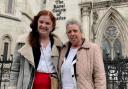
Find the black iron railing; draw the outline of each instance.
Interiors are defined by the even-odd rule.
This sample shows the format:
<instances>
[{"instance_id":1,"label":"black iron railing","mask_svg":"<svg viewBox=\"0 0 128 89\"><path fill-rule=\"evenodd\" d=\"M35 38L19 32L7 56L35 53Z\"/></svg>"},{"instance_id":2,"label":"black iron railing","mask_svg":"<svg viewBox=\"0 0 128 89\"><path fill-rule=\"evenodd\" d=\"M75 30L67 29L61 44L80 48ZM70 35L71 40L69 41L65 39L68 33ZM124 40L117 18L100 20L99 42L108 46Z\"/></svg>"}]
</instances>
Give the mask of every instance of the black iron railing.
<instances>
[{"instance_id":1,"label":"black iron railing","mask_svg":"<svg viewBox=\"0 0 128 89\"><path fill-rule=\"evenodd\" d=\"M112 61L109 59L110 58L104 60L106 74L107 82L107 89L128 89L128 58L124 58L120 57L119 59L119 57L117 58Z\"/></svg>"},{"instance_id":2,"label":"black iron railing","mask_svg":"<svg viewBox=\"0 0 128 89\"><path fill-rule=\"evenodd\" d=\"M4 59L3 61L3 56L1 56L0 61L0 89L7 89L8 84L9 84L10 70L12 62L12 54L10 59L9 57L9 59L5 61Z\"/></svg>"},{"instance_id":3,"label":"black iron railing","mask_svg":"<svg viewBox=\"0 0 128 89\"><path fill-rule=\"evenodd\" d=\"M107 82L107 89L128 89L128 58L118 57L117 57L113 60L110 59L112 58L105 58L104 61L106 74ZM6 61L2 60L1 61L2 57L1 56L0 61L0 89L7 89L8 83L9 83L10 71L11 66L12 62L12 60L11 58L11 62L10 59ZM10 57L12 58L12 56Z\"/></svg>"}]
</instances>

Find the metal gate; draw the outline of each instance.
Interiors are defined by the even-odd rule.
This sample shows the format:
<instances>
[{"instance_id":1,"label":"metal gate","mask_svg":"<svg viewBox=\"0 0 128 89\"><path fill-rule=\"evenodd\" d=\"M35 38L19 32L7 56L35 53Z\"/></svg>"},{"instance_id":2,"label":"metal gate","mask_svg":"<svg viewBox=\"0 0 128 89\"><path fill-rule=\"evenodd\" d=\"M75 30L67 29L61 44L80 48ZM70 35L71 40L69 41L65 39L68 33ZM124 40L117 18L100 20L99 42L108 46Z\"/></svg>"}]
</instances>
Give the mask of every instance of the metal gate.
<instances>
[{"instance_id":1,"label":"metal gate","mask_svg":"<svg viewBox=\"0 0 128 89\"><path fill-rule=\"evenodd\" d=\"M0 61L0 89L7 89L8 84L9 84L10 70L12 62L13 61Z\"/></svg>"},{"instance_id":2,"label":"metal gate","mask_svg":"<svg viewBox=\"0 0 128 89\"><path fill-rule=\"evenodd\" d=\"M106 60L104 60L105 68L106 72L107 84L107 89L128 89L128 58L118 58L112 61L108 59Z\"/></svg>"},{"instance_id":3,"label":"metal gate","mask_svg":"<svg viewBox=\"0 0 128 89\"><path fill-rule=\"evenodd\" d=\"M107 82L107 89L128 89L128 58L116 58L116 59L112 61L108 58L104 60L106 74ZM12 62L13 61L0 61L0 89L7 89L8 83L9 83L10 71L11 66Z\"/></svg>"}]
</instances>

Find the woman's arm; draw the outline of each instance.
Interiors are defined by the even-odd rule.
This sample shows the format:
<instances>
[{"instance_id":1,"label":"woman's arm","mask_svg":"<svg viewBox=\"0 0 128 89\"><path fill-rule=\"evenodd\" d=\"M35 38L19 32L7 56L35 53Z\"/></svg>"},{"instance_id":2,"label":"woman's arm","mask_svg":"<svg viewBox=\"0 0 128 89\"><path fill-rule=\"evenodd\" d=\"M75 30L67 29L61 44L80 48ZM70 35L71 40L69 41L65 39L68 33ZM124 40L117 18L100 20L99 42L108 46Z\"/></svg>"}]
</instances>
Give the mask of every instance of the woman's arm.
<instances>
[{"instance_id":1,"label":"woman's arm","mask_svg":"<svg viewBox=\"0 0 128 89\"><path fill-rule=\"evenodd\" d=\"M8 89L16 89L17 85L18 79L20 68L20 54L18 53L18 49L21 48L22 44L18 44L15 49L14 56L12 62L11 70L10 79L9 85Z\"/></svg>"}]
</instances>

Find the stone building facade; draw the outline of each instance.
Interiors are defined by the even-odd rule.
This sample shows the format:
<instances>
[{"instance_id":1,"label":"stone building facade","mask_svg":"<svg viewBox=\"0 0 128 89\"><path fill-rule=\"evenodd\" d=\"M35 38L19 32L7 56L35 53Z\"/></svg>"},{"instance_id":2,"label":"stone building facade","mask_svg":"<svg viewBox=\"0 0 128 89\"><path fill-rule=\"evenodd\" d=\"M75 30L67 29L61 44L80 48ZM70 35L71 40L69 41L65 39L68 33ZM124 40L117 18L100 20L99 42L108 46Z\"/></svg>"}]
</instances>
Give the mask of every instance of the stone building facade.
<instances>
[{"instance_id":1,"label":"stone building facade","mask_svg":"<svg viewBox=\"0 0 128 89\"><path fill-rule=\"evenodd\" d=\"M115 60L113 59L118 55L125 57L128 56L128 49L127 45L128 41L128 18L128 0L73 0L75 1L69 0L55 0L52 2L49 0L47 0L46 7L46 8L51 10L59 18L60 16L60 19L57 20L57 29L56 31L62 40L62 41L66 41L66 35L61 33L64 32L65 34L65 24L67 20L74 19L78 20L82 25L85 38L89 40L93 41L98 44L102 47L104 54L104 58L106 54L110 57L111 57L111 60ZM65 17L64 19L62 18ZM58 14L59 13L61 14Z\"/></svg>"},{"instance_id":2,"label":"stone building facade","mask_svg":"<svg viewBox=\"0 0 128 89\"><path fill-rule=\"evenodd\" d=\"M0 81L1 83L2 71L2 62L5 61L12 61L13 57L13 55L16 43L19 39L25 35L23 34L28 34L31 30L29 26L34 15L36 15L39 11L43 9L47 9L53 12L57 19L57 24L55 32L62 40L64 42L68 41L65 32L65 23L69 20L74 19L81 23L82 25L83 30L83 34L86 39L94 42L100 45L103 50L104 55L104 59L107 55L113 60L119 55L124 57L128 56L128 4L128 0L0 0L0 69L1 67L0 76ZM7 88L6 87L0 83L0 87L3 86L3 89Z\"/></svg>"},{"instance_id":3,"label":"stone building facade","mask_svg":"<svg viewBox=\"0 0 128 89\"><path fill-rule=\"evenodd\" d=\"M126 0L107 0L99 1L99 2L97 0L93 1L80 4L81 9L82 13L82 21L83 27L86 31L84 32L88 32L87 37L91 40L92 40L97 43L102 47L104 53L109 55L111 58L111 60L115 60L113 59L118 55L120 55L124 57L128 56L128 49L127 45L128 41L128 11L127 13L128 7L128 1Z\"/></svg>"},{"instance_id":4,"label":"stone building facade","mask_svg":"<svg viewBox=\"0 0 128 89\"><path fill-rule=\"evenodd\" d=\"M16 43L22 36L23 35L28 33L31 29L29 28L30 24L31 21L34 15L38 13L37 12L44 8L44 1L42 0L0 0L0 89L7 89L9 79L9 75L10 71L11 62L13 59L14 50L16 45Z\"/></svg>"}]
</instances>

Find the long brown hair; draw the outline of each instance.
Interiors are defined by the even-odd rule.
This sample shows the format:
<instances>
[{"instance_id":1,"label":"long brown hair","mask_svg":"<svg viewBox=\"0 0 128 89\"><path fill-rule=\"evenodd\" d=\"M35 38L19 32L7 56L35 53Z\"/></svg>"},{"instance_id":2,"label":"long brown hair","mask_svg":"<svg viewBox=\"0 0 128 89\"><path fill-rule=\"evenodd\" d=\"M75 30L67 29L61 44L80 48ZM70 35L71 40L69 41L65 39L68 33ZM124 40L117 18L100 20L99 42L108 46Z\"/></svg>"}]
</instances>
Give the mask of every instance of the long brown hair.
<instances>
[{"instance_id":1,"label":"long brown hair","mask_svg":"<svg viewBox=\"0 0 128 89\"><path fill-rule=\"evenodd\" d=\"M47 10L43 10L41 11L35 16L34 15L34 19L33 19L31 24L30 25L30 26L32 30L29 34L29 44L33 47L40 47L39 34L38 29L37 31L38 21L39 17L43 15L45 16L49 16L53 24L53 26L52 33L55 29L56 23L56 19L54 15L52 14L53 13Z\"/></svg>"}]
</instances>

